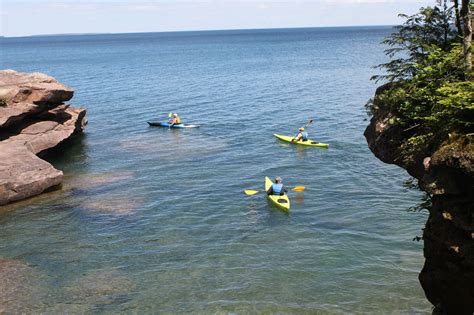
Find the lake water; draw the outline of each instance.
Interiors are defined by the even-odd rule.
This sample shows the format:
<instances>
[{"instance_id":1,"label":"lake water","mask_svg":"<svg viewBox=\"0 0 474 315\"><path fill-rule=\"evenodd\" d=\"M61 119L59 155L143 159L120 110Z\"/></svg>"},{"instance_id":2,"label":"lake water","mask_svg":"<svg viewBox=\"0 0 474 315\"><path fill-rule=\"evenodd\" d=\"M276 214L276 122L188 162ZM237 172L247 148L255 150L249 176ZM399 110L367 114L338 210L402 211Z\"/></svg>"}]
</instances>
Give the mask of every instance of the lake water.
<instances>
[{"instance_id":1,"label":"lake water","mask_svg":"<svg viewBox=\"0 0 474 315\"><path fill-rule=\"evenodd\" d=\"M369 79L377 71L371 67L386 60L380 42L390 31L390 27L361 27L96 35L2 38L2 68L47 73L76 90L71 105L87 107L89 123L85 135L51 162L65 173L64 189L0 209L0 282L6 283L0 308L12 312L81 313L87 312L200 313L428 313L431 309L416 278L423 264L422 243L413 241L423 228L427 213L406 211L420 202L423 193L404 187L408 176L404 170L378 161L369 150L362 133L368 123L364 105L377 88ZM292 205L289 215L268 204L263 194L247 197L242 190L263 188L264 176L282 176L287 186L306 185L304 194L290 193ZM308 129L311 138L330 144L330 149L299 147L276 140L272 133L292 134L310 119L315 121ZM169 112L179 112L184 122L200 124L201 128L181 130L147 127L148 120L166 120Z\"/></svg>"}]
</instances>

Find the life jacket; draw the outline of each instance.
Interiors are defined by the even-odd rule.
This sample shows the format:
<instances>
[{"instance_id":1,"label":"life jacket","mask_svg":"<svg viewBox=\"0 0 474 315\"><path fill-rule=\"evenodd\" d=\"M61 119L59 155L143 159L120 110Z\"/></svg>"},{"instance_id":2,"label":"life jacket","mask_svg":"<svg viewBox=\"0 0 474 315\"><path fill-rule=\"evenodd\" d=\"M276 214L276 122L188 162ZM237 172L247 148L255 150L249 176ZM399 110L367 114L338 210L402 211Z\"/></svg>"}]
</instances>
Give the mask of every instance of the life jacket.
<instances>
[{"instance_id":1,"label":"life jacket","mask_svg":"<svg viewBox=\"0 0 474 315\"><path fill-rule=\"evenodd\" d=\"M283 188L283 184L277 184L275 182L272 186L272 190L274 194L279 194L281 193Z\"/></svg>"},{"instance_id":2,"label":"life jacket","mask_svg":"<svg viewBox=\"0 0 474 315\"><path fill-rule=\"evenodd\" d=\"M294 138L298 138L301 134L301 139L298 141L304 141L308 140L308 133L304 131L302 132L298 132L295 136Z\"/></svg>"},{"instance_id":3,"label":"life jacket","mask_svg":"<svg viewBox=\"0 0 474 315\"><path fill-rule=\"evenodd\" d=\"M178 115L175 119L175 124L181 124L181 119Z\"/></svg>"}]
</instances>

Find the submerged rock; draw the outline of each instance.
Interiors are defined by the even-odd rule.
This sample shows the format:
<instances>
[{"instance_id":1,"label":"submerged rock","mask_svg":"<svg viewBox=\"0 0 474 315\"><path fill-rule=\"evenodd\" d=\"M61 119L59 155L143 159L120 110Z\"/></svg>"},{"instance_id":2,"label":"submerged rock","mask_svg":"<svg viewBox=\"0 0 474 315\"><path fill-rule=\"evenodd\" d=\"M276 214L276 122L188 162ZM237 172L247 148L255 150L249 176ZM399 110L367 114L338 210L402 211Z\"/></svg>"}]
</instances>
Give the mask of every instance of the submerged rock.
<instances>
[{"instance_id":1,"label":"submerged rock","mask_svg":"<svg viewBox=\"0 0 474 315\"><path fill-rule=\"evenodd\" d=\"M22 314L31 313L36 310L40 309L44 295L43 287L40 280L41 278L40 274L32 267L19 260L0 258L0 314Z\"/></svg>"},{"instance_id":2,"label":"submerged rock","mask_svg":"<svg viewBox=\"0 0 474 315\"><path fill-rule=\"evenodd\" d=\"M118 270L108 269L104 270L92 271L80 277L73 281L65 288L65 292L69 305L75 305L77 304L87 306L88 311L103 311L109 305L116 307L117 304L124 303L131 299L131 295L136 287L134 283Z\"/></svg>"},{"instance_id":3,"label":"submerged rock","mask_svg":"<svg viewBox=\"0 0 474 315\"><path fill-rule=\"evenodd\" d=\"M82 207L93 213L109 214L122 215L126 215L134 213L144 202L142 198L135 196L131 197L127 195L114 193L116 194L103 194L86 199L81 203Z\"/></svg>"},{"instance_id":4,"label":"submerged rock","mask_svg":"<svg viewBox=\"0 0 474 315\"><path fill-rule=\"evenodd\" d=\"M49 76L39 73L23 73L10 70L2 70L0 74L0 98L2 102L0 109L0 206L5 204L34 196L61 183L63 173L35 155L41 155L56 147L72 137L82 132L87 122L85 115L87 111L83 108L74 108L62 102L72 99L73 90Z\"/></svg>"},{"instance_id":5,"label":"submerged rock","mask_svg":"<svg viewBox=\"0 0 474 315\"><path fill-rule=\"evenodd\" d=\"M66 185L73 189L83 189L85 190L106 185L124 181L130 179L134 177L134 173L130 172L123 171L121 172L114 172L94 173L83 175L74 176L73 178L68 179Z\"/></svg>"}]
</instances>

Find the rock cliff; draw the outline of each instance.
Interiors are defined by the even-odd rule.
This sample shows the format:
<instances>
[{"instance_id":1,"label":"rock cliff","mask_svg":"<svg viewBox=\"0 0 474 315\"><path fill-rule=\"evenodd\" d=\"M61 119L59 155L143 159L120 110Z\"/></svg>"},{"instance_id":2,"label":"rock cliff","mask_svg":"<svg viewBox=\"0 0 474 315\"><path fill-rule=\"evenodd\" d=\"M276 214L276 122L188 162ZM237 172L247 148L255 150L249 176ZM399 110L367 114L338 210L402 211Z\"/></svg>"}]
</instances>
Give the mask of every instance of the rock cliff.
<instances>
[{"instance_id":1,"label":"rock cliff","mask_svg":"<svg viewBox=\"0 0 474 315\"><path fill-rule=\"evenodd\" d=\"M407 170L409 174L418 179L419 187L429 195L432 204L429 208L429 215L423 233L425 264L418 278L428 299L435 307L433 313L442 314L474 314L474 146L470 138L452 136L452 138L442 143L433 143L416 152L403 149L403 143L417 132L416 128L404 129L395 123L397 117L381 104L375 102L375 112L364 134L367 140L369 147L376 157L386 163L395 164ZM391 86L385 85L376 90L376 95Z\"/></svg>"},{"instance_id":2,"label":"rock cliff","mask_svg":"<svg viewBox=\"0 0 474 315\"><path fill-rule=\"evenodd\" d=\"M30 197L57 186L61 183L63 175L62 171L56 169L47 162L38 157L59 145L77 134L82 132L87 122L85 108L74 108L64 103L70 100L73 96L74 91L51 77L40 73L23 73L10 70L1 70L0 75L0 205L2 205Z\"/></svg>"}]
</instances>

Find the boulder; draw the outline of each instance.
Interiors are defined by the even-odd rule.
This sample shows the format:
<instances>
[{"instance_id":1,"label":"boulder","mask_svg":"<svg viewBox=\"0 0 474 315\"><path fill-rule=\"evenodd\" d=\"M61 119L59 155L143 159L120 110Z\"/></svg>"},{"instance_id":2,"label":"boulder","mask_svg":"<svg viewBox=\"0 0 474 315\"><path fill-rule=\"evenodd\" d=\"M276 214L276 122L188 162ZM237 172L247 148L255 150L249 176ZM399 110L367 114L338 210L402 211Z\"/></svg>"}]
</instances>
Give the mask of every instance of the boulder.
<instances>
[{"instance_id":1,"label":"boulder","mask_svg":"<svg viewBox=\"0 0 474 315\"><path fill-rule=\"evenodd\" d=\"M52 165L38 157L25 146L13 144L4 144L0 143L0 205L27 198L41 193L51 187L57 186L61 183L63 176L62 171L55 169Z\"/></svg>"},{"instance_id":2,"label":"boulder","mask_svg":"<svg viewBox=\"0 0 474 315\"><path fill-rule=\"evenodd\" d=\"M45 153L63 143L75 135L82 133L87 121L85 116L87 111L83 108L75 108L63 103L72 99L74 91L70 88L60 83L52 77L39 73L23 73L10 70L2 70L0 76L0 205L2 205L37 195L53 187L58 187L64 177L62 171L56 169L50 164L36 156Z\"/></svg>"},{"instance_id":3,"label":"boulder","mask_svg":"<svg viewBox=\"0 0 474 315\"><path fill-rule=\"evenodd\" d=\"M52 77L41 73L23 73L12 70L2 70L0 73L0 97L7 105L0 108L0 129L9 126L28 116L32 115L70 100L73 96L74 91L70 88L60 83Z\"/></svg>"},{"instance_id":4,"label":"boulder","mask_svg":"<svg viewBox=\"0 0 474 315\"><path fill-rule=\"evenodd\" d=\"M38 154L55 147L75 134L81 132L86 122L84 118L86 110L81 108L67 108L67 109L56 114L59 116L67 114L68 117L63 123L51 120L39 121L31 124L20 130L18 134L11 136L2 142L6 143L26 146L29 150L35 154Z\"/></svg>"}]
</instances>

